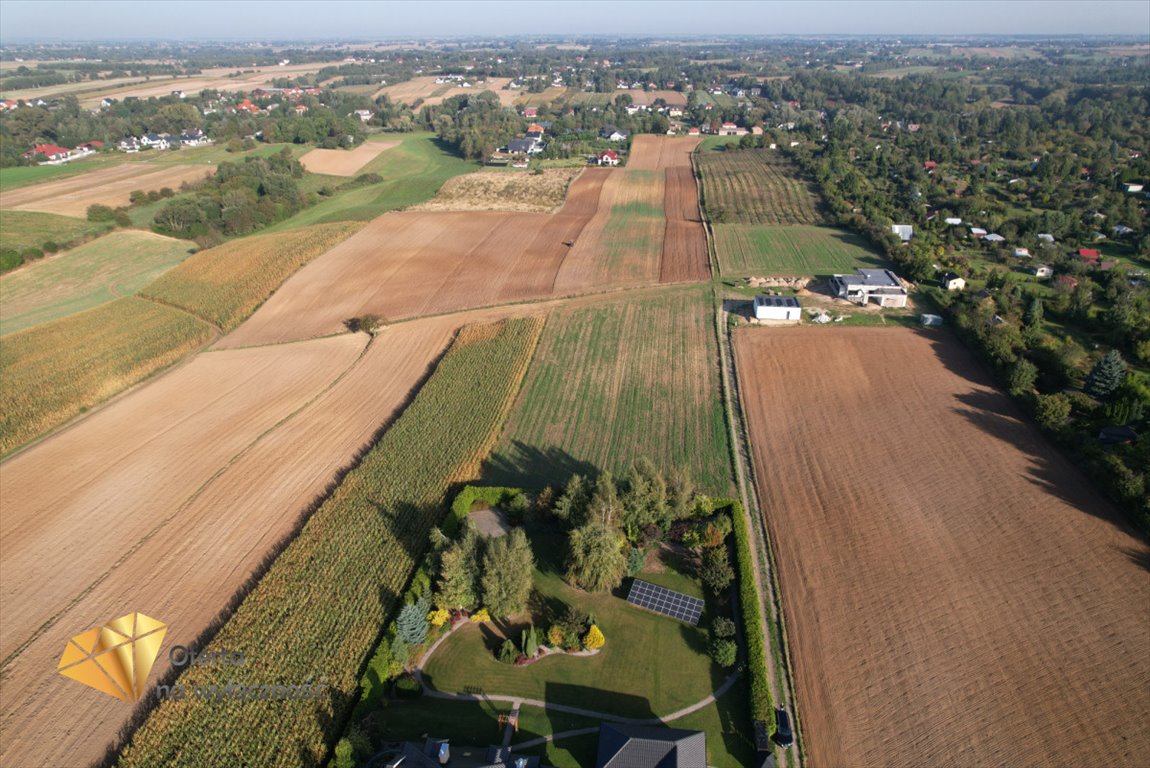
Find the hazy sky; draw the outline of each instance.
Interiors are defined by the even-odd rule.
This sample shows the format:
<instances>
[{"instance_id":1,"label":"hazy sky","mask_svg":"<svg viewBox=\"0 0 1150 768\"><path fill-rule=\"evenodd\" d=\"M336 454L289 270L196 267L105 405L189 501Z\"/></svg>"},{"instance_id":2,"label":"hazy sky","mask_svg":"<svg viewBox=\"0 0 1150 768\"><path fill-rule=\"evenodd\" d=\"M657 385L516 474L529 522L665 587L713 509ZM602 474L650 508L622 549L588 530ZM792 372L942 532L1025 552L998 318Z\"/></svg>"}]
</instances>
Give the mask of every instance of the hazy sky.
<instances>
[{"instance_id":1,"label":"hazy sky","mask_svg":"<svg viewBox=\"0 0 1150 768\"><path fill-rule=\"evenodd\" d=\"M522 2L335 0L0 0L0 42L23 40L164 39L268 40L369 39L487 35L576 35L807 34L1134 34L1150 40L1150 0L716 0L689 2L666 0L600 2L596 0Z\"/></svg>"}]
</instances>

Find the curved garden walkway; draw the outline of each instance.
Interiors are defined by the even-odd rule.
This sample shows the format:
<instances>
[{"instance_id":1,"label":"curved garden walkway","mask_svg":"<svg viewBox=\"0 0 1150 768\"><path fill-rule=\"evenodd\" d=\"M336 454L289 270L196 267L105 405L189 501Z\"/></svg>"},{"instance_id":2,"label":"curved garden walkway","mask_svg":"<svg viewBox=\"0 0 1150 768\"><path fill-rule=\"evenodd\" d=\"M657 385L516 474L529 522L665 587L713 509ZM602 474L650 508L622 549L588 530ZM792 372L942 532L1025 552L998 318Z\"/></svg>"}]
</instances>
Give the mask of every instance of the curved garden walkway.
<instances>
[{"instance_id":1,"label":"curved garden walkway","mask_svg":"<svg viewBox=\"0 0 1150 768\"><path fill-rule=\"evenodd\" d=\"M444 641L468 622L461 622L452 627L429 648L418 661L413 673L424 689L424 695L434 698L449 700L482 702L486 701L510 703L517 709L522 705L534 706L539 708L607 721L633 725L660 725L679 719L708 706L732 687L742 672L738 668L708 696L688 706L664 716L648 718L629 718L593 710L518 696L491 694L456 694L435 690L423 681L422 672L426 663ZM514 745L518 749L531 748L551 741L598 732L598 727L589 727L560 732L540 737Z\"/></svg>"}]
</instances>

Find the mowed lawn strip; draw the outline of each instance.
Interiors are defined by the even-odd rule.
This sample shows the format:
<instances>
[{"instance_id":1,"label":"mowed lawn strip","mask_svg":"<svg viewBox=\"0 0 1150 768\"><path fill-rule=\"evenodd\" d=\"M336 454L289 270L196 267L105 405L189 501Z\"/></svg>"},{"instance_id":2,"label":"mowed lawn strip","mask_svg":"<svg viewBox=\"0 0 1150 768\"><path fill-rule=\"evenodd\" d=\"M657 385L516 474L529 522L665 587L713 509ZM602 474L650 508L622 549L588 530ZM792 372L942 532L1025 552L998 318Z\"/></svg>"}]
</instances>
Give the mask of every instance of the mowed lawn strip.
<instances>
[{"instance_id":1,"label":"mowed lawn strip","mask_svg":"<svg viewBox=\"0 0 1150 768\"><path fill-rule=\"evenodd\" d=\"M458 156L430 133L405 136L399 145L382 153L360 170L359 174L376 173L383 177L383 182L340 193L264 231L279 231L335 221L368 221L386 212L407 207L431 199L446 180L458 175L477 170L479 166Z\"/></svg>"},{"instance_id":2,"label":"mowed lawn strip","mask_svg":"<svg viewBox=\"0 0 1150 768\"><path fill-rule=\"evenodd\" d=\"M0 347L0 455L83 412L172 363L208 341L214 333L210 326L180 310L162 306L136 297L125 297L80 313L5 336Z\"/></svg>"},{"instance_id":3,"label":"mowed lawn strip","mask_svg":"<svg viewBox=\"0 0 1150 768\"><path fill-rule=\"evenodd\" d=\"M535 360L494 455L485 469L485 480L500 485L534 486L563 483L571 473L608 469L620 476L638 458L645 456L666 469L683 466L708 493L725 494L732 489L732 476L719 382L718 358L710 294L706 287L671 288L640 298L617 298L558 309L549 318Z\"/></svg>"},{"instance_id":4,"label":"mowed lawn strip","mask_svg":"<svg viewBox=\"0 0 1150 768\"><path fill-rule=\"evenodd\" d=\"M472 478L493 441L522 380L543 320L532 318L464 328L408 408L324 502L218 632L211 646L245 654L246 664L229 671L228 680L240 685L323 683L319 698L290 700L250 699L164 701L152 713L120 756L120 766L207 766L230 765L294 766L321 763L358 696L359 672L428 543L430 528L442 521L445 495L451 483ZM192 666L177 681L191 687L220 683L219 670ZM236 723L261 723L259 728L236 729Z\"/></svg>"},{"instance_id":5,"label":"mowed lawn strip","mask_svg":"<svg viewBox=\"0 0 1150 768\"><path fill-rule=\"evenodd\" d=\"M198 253L142 290L141 295L182 308L228 331L236 327L291 275L301 267L347 238L361 227L356 221L315 226L273 234L263 234L237 240Z\"/></svg>"},{"instance_id":6,"label":"mowed lawn strip","mask_svg":"<svg viewBox=\"0 0 1150 768\"><path fill-rule=\"evenodd\" d=\"M880 268L887 264L856 235L836 228L809 226L779 226L731 223L713 225L716 250L722 274L728 276L794 276L851 273L857 268Z\"/></svg>"},{"instance_id":7,"label":"mowed lawn strip","mask_svg":"<svg viewBox=\"0 0 1150 768\"><path fill-rule=\"evenodd\" d=\"M97 236L111 229L112 225L108 223L95 223L76 217L41 212L9 210L0 210L0 248L21 251L27 248L42 248L45 243L51 242L61 246L75 241Z\"/></svg>"},{"instance_id":8,"label":"mowed lawn strip","mask_svg":"<svg viewBox=\"0 0 1150 768\"><path fill-rule=\"evenodd\" d=\"M112 233L56 256L32 263L0 280L0 333L7 334L91 308L119 297L132 294L189 256L195 245L185 241L140 231L121 231Z\"/></svg>"}]
</instances>

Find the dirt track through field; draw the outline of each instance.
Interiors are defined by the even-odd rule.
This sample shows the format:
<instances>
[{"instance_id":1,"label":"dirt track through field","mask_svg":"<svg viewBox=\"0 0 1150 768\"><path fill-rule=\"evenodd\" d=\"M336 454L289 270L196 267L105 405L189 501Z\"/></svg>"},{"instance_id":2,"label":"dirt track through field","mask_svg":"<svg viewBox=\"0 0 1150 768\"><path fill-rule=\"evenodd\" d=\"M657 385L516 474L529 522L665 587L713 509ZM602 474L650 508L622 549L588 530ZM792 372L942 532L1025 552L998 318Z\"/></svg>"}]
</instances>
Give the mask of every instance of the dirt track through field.
<instances>
[{"instance_id":1,"label":"dirt track through field","mask_svg":"<svg viewBox=\"0 0 1150 768\"><path fill-rule=\"evenodd\" d=\"M177 191L183 182L196 182L214 172L214 165L156 164L129 162L58 180L25 186L0 194L0 208L45 212L85 218L89 205L100 204L115 207L128 205L130 193L135 190L152 191L167 187Z\"/></svg>"},{"instance_id":2,"label":"dirt track through field","mask_svg":"<svg viewBox=\"0 0 1150 768\"><path fill-rule=\"evenodd\" d=\"M2 642L4 699L0 717L0 763L7 765L86 765L97 759L131 712L129 706L57 675L55 665L69 637L130 611L139 610L170 624L164 648L190 643L227 602L278 539L290 531L300 515L396 411L463 323L534 311L509 308L418 320L384 329L360 358L367 337L355 335L270 347L206 353L84 421L3 464L5 514L2 519L4 620ZM168 662L161 656L151 679L162 676ZM84 728L74 727L76 711L84 711Z\"/></svg>"},{"instance_id":3,"label":"dirt track through field","mask_svg":"<svg viewBox=\"0 0 1150 768\"><path fill-rule=\"evenodd\" d=\"M735 353L754 449L758 491L774 540L796 679L798 711L812 766L1063 765L1142 766L1150 749L1150 548L1120 521L1115 510L1026 422L950 335L898 329L820 329L802 328L736 331Z\"/></svg>"},{"instance_id":4,"label":"dirt track through field","mask_svg":"<svg viewBox=\"0 0 1150 768\"><path fill-rule=\"evenodd\" d=\"M353 176L361 169L384 151L399 145L400 141L378 141L366 142L351 150L333 149L313 149L300 157L300 162L307 171L314 173L348 177Z\"/></svg>"}]
</instances>

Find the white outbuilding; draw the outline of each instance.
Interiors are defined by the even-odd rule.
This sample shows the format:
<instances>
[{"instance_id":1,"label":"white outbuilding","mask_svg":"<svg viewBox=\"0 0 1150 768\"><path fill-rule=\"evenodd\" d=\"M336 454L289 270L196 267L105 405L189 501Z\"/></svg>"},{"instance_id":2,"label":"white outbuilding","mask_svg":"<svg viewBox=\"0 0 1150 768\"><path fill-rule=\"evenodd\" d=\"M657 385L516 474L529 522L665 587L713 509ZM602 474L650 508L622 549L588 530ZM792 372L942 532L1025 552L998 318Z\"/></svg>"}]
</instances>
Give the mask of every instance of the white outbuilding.
<instances>
[{"instance_id":1,"label":"white outbuilding","mask_svg":"<svg viewBox=\"0 0 1150 768\"><path fill-rule=\"evenodd\" d=\"M754 297L753 306L755 320L782 320L799 321L801 317L801 308L797 298L776 296L761 295Z\"/></svg>"}]
</instances>

